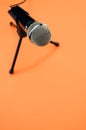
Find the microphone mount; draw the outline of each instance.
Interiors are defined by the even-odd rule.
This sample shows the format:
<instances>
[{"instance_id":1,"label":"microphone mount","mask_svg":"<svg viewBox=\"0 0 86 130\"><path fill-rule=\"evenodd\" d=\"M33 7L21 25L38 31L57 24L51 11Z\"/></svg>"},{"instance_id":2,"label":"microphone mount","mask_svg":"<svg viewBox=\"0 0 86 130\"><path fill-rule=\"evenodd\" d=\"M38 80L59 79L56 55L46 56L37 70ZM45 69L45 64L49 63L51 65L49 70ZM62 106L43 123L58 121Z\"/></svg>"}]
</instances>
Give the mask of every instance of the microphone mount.
<instances>
[{"instance_id":1,"label":"microphone mount","mask_svg":"<svg viewBox=\"0 0 86 130\"><path fill-rule=\"evenodd\" d=\"M14 6L16 7L12 7L11 10L8 11L8 12L15 21L17 23L15 24L12 22L10 22L10 26L12 26L16 28L17 29L17 33L19 37L18 45L17 46L14 58L12 64L11 68L10 69L9 73L12 74L14 73L14 68L18 55L21 44L24 37L27 37L27 34L21 26L20 27L19 20L15 13L15 9L19 14L18 15L18 16L21 15L22 16L21 12L22 14L23 12L23 8L20 13L19 12L18 8L19 10L18 6ZM50 41L50 43L56 45L54 46L59 46L59 43L58 42ZM30 25L32 21L33 24L33 18L31 22L31 19L29 23ZM29 13L25 11L24 11L27 15ZM26 22L26 21L25 20L25 22ZM25 23L24 22L24 24L25 24Z\"/></svg>"}]
</instances>

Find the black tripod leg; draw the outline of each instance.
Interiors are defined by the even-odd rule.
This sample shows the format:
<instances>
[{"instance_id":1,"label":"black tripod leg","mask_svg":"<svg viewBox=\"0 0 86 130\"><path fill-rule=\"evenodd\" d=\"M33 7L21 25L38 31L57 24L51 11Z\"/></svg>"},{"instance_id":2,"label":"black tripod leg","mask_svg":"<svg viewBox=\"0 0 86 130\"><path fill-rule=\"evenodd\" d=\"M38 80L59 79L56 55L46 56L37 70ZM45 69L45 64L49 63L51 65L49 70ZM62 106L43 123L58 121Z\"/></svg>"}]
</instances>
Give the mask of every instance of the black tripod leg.
<instances>
[{"instance_id":1,"label":"black tripod leg","mask_svg":"<svg viewBox=\"0 0 86 130\"><path fill-rule=\"evenodd\" d=\"M58 42L50 41L50 43L56 45L54 46L59 46L59 43Z\"/></svg>"},{"instance_id":2,"label":"black tripod leg","mask_svg":"<svg viewBox=\"0 0 86 130\"><path fill-rule=\"evenodd\" d=\"M13 62L11 68L9 72L11 74L13 74L14 70L14 68L18 54L22 40L23 37L20 37L16 51Z\"/></svg>"},{"instance_id":3,"label":"black tripod leg","mask_svg":"<svg viewBox=\"0 0 86 130\"><path fill-rule=\"evenodd\" d=\"M17 28L17 25L12 22L10 22L10 26Z\"/></svg>"}]
</instances>

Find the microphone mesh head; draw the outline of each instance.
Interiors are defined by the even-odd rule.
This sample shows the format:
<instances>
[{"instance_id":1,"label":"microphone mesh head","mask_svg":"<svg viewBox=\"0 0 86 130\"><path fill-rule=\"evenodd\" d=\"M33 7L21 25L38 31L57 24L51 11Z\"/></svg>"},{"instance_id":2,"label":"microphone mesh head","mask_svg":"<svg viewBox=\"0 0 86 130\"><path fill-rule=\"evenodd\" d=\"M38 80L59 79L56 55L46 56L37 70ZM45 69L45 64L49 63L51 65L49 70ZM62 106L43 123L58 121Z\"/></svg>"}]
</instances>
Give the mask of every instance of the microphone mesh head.
<instances>
[{"instance_id":1,"label":"microphone mesh head","mask_svg":"<svg viewBox=\"0 0 86 130\"><path fill-rule=\"evenodd\" d=\"M34 22L34 23L30 25L27 31L27 35L33 43L34 43L39 46L43 46L49 43L49 42L51 38L51 33L47 25L46 24L42 24L37 22Z\"/></svg>"}]
</instances>

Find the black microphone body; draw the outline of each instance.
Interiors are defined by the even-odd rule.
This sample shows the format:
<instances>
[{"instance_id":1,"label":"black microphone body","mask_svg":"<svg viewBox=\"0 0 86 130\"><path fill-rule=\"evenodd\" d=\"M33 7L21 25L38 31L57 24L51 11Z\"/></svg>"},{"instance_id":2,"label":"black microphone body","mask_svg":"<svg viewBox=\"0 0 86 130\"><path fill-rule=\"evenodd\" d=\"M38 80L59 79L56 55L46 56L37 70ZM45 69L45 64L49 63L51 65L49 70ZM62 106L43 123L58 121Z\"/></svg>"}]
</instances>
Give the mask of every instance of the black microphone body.
<instances>
[{"instance_id":1,"label":"black microphone body","mask_svg":"<svg viewBox=\"0 0 86 130\"><path fill-rule=\"evenodd\" d=\"M30 14L23 9L17 5L18 6L14 6L10 8L12 9L8 10L8 12L15 21L16 21L17 27L18 28L17 31L20 36L26 36L27 34L28 38L33 42L31 43L34 43L39 46L43 46L48 44L49 42L56 45L56 46L60 45L55 42L50 41L51 37L51 33L47 25L37 21L29 15ZM19 31L22 30L24 31Z\"/></svg>"},{"instance_id":2,"label":"black microphone body","mask_svg":"<svg viewBox=\"0 0 86 130\"><path fill-rule=\"evenodd\" d=\"M48 44L50 41L51 37L51 33L47 25L39 22L32 18L29 14L29 13L24 10L20 7L19 6L15 6L11 8L8 12L11 16L16 22L18 26L19 27L26 33L28 37L32 42L33 43L34 43L39 46L43 46Z\"/></svg>"},{"instance_id":3,"label":"black microphone body","mask_svg":"<svg viewBox=\"0 0 86 130\"><path fill-rule=\"evenodd\" d=\"M8 12L15 21L16 21L17 25L19 25L24 31L25 29L26 26L28 28L31 24L35 22L35 20L29 15L30 14L18 6L15 6L11 8Z\"/></svg>"}]
</instances>

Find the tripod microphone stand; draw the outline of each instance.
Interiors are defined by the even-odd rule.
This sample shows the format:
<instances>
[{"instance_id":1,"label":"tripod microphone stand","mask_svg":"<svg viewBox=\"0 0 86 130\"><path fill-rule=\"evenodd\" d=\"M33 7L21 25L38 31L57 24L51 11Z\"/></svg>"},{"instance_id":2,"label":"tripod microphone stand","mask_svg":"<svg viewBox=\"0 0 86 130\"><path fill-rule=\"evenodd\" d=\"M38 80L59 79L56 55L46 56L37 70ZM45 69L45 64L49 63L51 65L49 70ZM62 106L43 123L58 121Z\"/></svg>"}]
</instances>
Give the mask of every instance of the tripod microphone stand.
<instances>
[{"instance_id":1,"label":"tripod microphone stand","mask_svg":"<svg viewBox=\"0 0 86 130\"><path fill-rule=\"evenodd\" d=\"M16 61L19 51L23 38L27 36L26 32L17 24L17 23L16 21L16 26L13 22L9 22L11 23L9 24L17 29L18 36L19 34L19 39L17 47L13 61L11 68L9 72L11 74L15 73L14 72L14 68ZM56 45L54 46L59 46L59 43L58 42L50 41L50 43Z\"/></svg>"}]
</instances>

